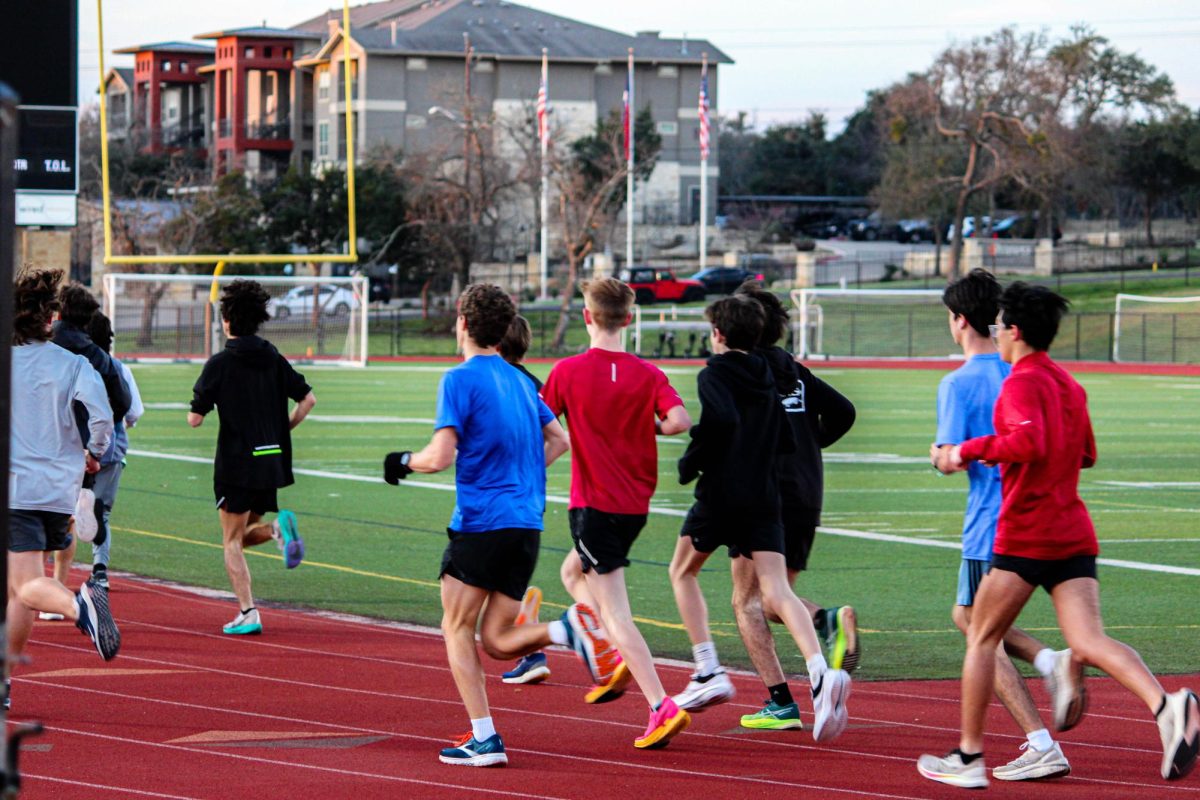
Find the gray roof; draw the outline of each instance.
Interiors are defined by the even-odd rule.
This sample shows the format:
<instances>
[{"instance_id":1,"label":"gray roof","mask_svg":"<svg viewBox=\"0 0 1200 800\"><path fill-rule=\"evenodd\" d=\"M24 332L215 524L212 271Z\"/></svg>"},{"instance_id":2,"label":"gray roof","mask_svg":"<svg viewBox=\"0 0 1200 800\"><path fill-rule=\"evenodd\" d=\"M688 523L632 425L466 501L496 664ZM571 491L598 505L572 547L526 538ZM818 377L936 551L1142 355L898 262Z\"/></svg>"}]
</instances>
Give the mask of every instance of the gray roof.
<instances>
[{"instance_id":1,"label":"gray roof","mask_svg":"<svg viewBox=\"0 0 1200 800\"><path fill-rule=\"evenodd\" d=\"M247 38L309 39L319 39L323 36L312 32L295 29L287 29L256 26L231 29L227 29L198 35L192 38L199 39L215 39L232 36Z\"/></svg>"},{"instance_id":2,"label":"gray roof","mask_svg":"<svg viewBox=\"0 0 1200 800\"><path fill-rule=\"evenodd\" d=\"M132 54L147 51L156 51L213 55L214 50L213 46L191 42L170 41L157 43L137 45L114 50L113 53L126 54Z\"/></svg>"},{"instance_id":3,"label":"gray roof","mask_svg":"<svg viewBox=\"0 0 1200 800\"><path fill-rule=\"evenodd\" d=\"M370 51L462 54L464 33L468 33L477 55L505 58L537 57L545 46L552 60L621 61L633 47L636 61L699 62L705 51L714 63L732 63L732 59L706 40L661 39L656 33L632 36L501 0L388 0L351 9L353 38ZM334 12L302 22L298 29L326 32L331 14L340 22L341 14ZM395 23L395 44L391 31Z\"/></svg>"}]
</instances>

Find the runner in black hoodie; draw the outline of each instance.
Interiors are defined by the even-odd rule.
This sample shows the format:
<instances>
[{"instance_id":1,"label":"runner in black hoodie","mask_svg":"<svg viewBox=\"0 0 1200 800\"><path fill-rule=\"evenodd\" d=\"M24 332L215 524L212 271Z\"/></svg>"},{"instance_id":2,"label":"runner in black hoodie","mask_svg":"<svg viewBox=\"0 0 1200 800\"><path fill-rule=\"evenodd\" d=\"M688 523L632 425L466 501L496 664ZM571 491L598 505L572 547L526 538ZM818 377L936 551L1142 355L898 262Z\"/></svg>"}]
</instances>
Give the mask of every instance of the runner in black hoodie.
<instances>
[{"instance_id":1,"label":"runner in black hoodie","mask_svg":"<svg viewBox=\"0 0 1200 800\"><path fill-rule=\"evenodd\" d=\"M237 280L225 287L220 304L223 327L228 340L223 351L210 357L196 383L188 423L197 428L216 406L220 423L214 467L214 491L223 533L226 569L240 605L240 614L222 629L226 635L261 634L261 617L253 602L250 576L243 549L275 539L283 547L286 567L293 568L303 559L304 549L293 512L278 509L277 489L293 484L291 432L305 418L316 402L310 386L272 344L256 335L259 325L267 320L268 293L255 281ZM271 524L259 524L265 512L279 512ZM297 403L289 416L288 398Z\"/></svg>"},{"instance_id":2,"label":"runner in black hoodie","mask_svg":"<svg viewBox=\"0 0 1200 800\"><path fill-rule=\"evenodd\" d=\"M776 345L788 331L789 315L777 296L755 283L747 282L736 293L757 301L765 310L766 322L756 350L769 363L795 443L795 451L779 458L785 549L789 583L793 585L799 572L805 570L820 517L823 497L823 468L821 450L839 440L855 422L855 409L851 402L794 359L790 352ZM740 632L754 666L771 694L761 711L742 717L742 726L757 729L801 728L799 710L792 698L763 611L753 564L731 547L731 565L734 583L733 604ZM855 614L850 605L825 609L806 599L800 598L829 647L829 666L851 672L857 667L859 652Z\"/></svg>"},{"instance_id":3,"label":"runner in black hoodie","mask_svg":"<svg viewBox=\"0 0 1200 800\"><path fill-rule=\"evenodd\" d=\"M766 319L762 306L746 296L732 296L713 303L705 312L712 325L713 356L697 378L701 412L699 421L691 430L692 441L678 464L681 484L700 477L695 493L696 501L685 520L670 569L674 592L697 659L697 671L687 689L674 700L682 709L688 702L694 710L732 697L732 684L720 669L712 642L707 640L707 612L697 579L700 567L718 546L727 545L750 557L761 590L763 610L781 618L805 657L811 681L815 716L814 737L817 741L833 740L845 729L850 680L845 671L828 669L810 615L788 584L781 510L778 457L794 450L794 442L768 362L761 354L752 352L759 342Z\"/></svg>"}]
</instances>

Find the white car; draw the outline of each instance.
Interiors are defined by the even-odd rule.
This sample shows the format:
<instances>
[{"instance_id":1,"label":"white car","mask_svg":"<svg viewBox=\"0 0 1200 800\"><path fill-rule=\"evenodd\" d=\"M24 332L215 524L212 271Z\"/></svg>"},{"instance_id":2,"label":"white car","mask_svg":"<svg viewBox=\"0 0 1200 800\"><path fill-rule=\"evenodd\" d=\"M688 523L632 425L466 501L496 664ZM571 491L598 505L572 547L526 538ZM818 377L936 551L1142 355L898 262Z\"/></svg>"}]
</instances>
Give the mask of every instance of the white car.
<instances>
[{"instance_id":1,"label":"white car","mask_svg":"<svg viewBox=\"0 0 1200 800\"><path fill-rule=\"evenodd\" d=\"M314 310L314 296L318 311L328 316L346 315L359 306L359 302L352 291L344 287L318 283L315 287L311 284L294 287L282 296L274 298L268 303L268 312L272 319L285 319L292 315L311 316Z\"/></svg>"}]
</instances>

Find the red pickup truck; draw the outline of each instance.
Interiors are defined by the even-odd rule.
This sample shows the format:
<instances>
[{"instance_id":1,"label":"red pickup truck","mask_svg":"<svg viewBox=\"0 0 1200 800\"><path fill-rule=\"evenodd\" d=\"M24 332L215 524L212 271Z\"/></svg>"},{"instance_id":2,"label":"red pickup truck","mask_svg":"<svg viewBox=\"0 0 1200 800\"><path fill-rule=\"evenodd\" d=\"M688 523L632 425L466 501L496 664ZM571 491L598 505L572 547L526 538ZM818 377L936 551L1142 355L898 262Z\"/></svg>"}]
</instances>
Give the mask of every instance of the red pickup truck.
<instances>
[{"instance_id":1,"label":"red pickup truck","mask_svg":"<svg viewBox=\"0 0 1200 800\"><path fill-rule=\"evenodd\" d=\"M634 290L637 303L642 305L666 301L683 302L704 301L706 293L705 286L698 280L677 278L672 270L663 268L643 267L634 267L623 275L625 281Z\"/></svg>"}]
</instances>

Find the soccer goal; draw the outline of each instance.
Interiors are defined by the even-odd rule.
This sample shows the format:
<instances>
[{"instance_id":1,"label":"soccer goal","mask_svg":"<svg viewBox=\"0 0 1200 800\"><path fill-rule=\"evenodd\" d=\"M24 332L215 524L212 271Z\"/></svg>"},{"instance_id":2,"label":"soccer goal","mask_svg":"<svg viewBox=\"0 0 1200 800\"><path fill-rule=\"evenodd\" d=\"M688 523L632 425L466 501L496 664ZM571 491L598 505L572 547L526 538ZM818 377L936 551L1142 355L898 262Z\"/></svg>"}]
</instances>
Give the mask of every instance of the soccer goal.
<instances>
[{"instance_id":1,"label":"soccer goal","mask_svg":"<svg viewBox=\"0 0 1200 800\"><path fill-rule=\"evenodd\" d=\"M941 301L942 290L829 289L814 288L793 290L791 295L795 308L793 312L793 350L799 357L810 358L949 359L956 356L947 328L946 310Z\"/></svg>"},{"instance_id":2,"label":"soccer goal","mask_svg":"<svg viewBox=\"0 0 1200 800\"><path fill-rule=\"evenodd\" d=\"M1113 321L1112 358L1114 362L1200 363L1200 296L1177 297L1117 294Z\"/></svg>"},{"instance_id":3,"label":"soccer goal","mask_svg":"<svg viewBox=\"0 0 1200 800\"><path fill-rule=\"evenodd\" d=\"M283 355L293 361L365 366L367 362L367 330L368 280L365 276L333 277L206 276L198 275L111 273L104 275L105 303L115 334L113 349L122 359L145 361L202 361L225 346L220 314L212 292L214 282L219 288L241 277L251 278L263 285L272 298L267 308L272 318L261 327L259 334L271 341Z\"/></svg>"}]
</instances>

